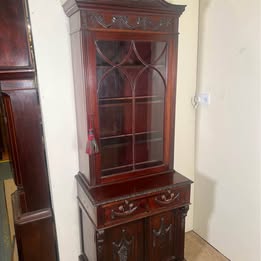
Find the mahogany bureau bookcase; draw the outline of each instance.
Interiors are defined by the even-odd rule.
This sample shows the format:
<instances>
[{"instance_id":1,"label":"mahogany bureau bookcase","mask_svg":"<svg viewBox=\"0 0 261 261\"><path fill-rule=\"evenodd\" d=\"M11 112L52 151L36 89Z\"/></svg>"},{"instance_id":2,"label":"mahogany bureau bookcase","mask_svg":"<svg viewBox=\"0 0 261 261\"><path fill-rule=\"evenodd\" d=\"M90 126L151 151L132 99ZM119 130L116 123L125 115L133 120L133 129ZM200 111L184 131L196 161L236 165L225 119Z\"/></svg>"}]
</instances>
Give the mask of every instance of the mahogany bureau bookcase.
<instances>
[{"instance_id":1,"label":"mahogany bureau bookcase","mask_svg":"<svg viewBox=\"0 0 261 261\"><path fill-rule=\"evenodd\" d=\"M79 260L100 261L159 261L184 260L184 247L185 219L190 203L190 191L191 181L173 170L174 158L174 140L176 97L178 30L179 18L186 6L170 4L162 0L68 0L64 5L64 10L70 18L70 24L75 89L79 155L79 172L77 176L82 252Z\"/></svg>"}]
</instances>

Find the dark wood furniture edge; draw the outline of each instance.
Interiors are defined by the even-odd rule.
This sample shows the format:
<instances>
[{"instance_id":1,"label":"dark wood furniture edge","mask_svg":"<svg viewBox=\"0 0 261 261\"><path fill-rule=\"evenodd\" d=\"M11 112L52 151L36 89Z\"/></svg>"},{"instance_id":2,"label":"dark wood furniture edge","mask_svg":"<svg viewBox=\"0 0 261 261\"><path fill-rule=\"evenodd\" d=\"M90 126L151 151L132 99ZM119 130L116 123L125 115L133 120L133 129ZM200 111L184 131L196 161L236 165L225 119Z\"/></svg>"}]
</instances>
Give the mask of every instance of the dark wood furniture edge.
<instances>
[{"instance_id":1,"label":"dark wood furniture edge","mask_svg":"<svg viewBox=\"0 0 261 261\"><path fill-rule=\"evenodd\" d=\"M7 69L3 69L2 71L0 67L0 80L7 80L24 79L30 79L35 77L36 72L34 68L29 68L13 69L13 68L9 70Z\"/></svg>"},{"instance_id":2,"label":"dark wood furniture edge","mask_svg":"<svg viewBox=\"0 0 261 261\"><path fill-rule=\"evenodd\" d=\"M83 176L78 174L75 177L78 183L79 183L91 202L95 207L102 205L119 201L124 200L131 198L145 196L145 195L160 192L167 189L176 188L181 186L190 185L194 182L189 179L184 177L187 181L181 183L163 186L159 186L158 188L152 189L147 189L140 192L130 194L126 193L126 195L112 198L107 200L98 202L91 194L89 190L92 189L94 191L95 187L89 187L84 177ZM103 186L96 187L100 189L105 188L109 186L120 186L121 184L125 184L129 182L120 182L122 183L108 184L107 184ZM161 173L161 174L146 177L142 177L138 180L142 179L147 180L145 179L150 179L156 176L166 175L165 173ZM183 176L177 172L173 172L172 175L173 175L177 174ZM133 180L130 180L129 183L133 182Z\"/></svg>"},{"instance_id":3,"label":"dark wood furniture edge","mask_svg":"<svg viewBox=\"0 0 261 261\"><path fill-rule=\"evenodd\" d=\"M22 209L20 197L21 192L19 190L12 194L12 201L14 217L14 222L16 237L17 246L19 257L22 260L57 261L57 250L56 233L54 223L54 218L52 214L52 210L49 208L36 211L22 213Z\"/></svg>"},{"instance_id":4,"label":"dark wood furniture edge","mask_svg":"<svg viewBox=\"0 0 261 261\"><path fill-rule=\"evenodd\" d=\"M75 176L77 179L77 176L81 178L86 187L87 187L90 189L109 186L117 184L129 182L141 180L141 179L152 178L155 176L170 174L177 174L182 176L187 179L187 181L191 183L191 184L194 183L193 181L188 178L184 176L180 173L174 170L168 170L166 171L155 173L138 176L133 177L130 179L131 178L121 179L117 179L116 181L94 185L90 185L90 184L86 178L85 175L80 172ZM117 176L116 174L115 176Z\"/></svg>"},{"instance_id":5,"label":"dark wood furniture edge","mask_svg":"<svg viewBox=\"0 0 261 261\"><path fill-rule=\"evenodd\" d=\"M20 193L22 193L18 190L12 194L12 201L13 209L15 224L21 226L19 225L24 225L29 223L36 222L40 220L45 219L52 218L52 212L50 208L42 209L35 211L22 213L22 211L20 199Z\"/></svg>"}]
</instances>

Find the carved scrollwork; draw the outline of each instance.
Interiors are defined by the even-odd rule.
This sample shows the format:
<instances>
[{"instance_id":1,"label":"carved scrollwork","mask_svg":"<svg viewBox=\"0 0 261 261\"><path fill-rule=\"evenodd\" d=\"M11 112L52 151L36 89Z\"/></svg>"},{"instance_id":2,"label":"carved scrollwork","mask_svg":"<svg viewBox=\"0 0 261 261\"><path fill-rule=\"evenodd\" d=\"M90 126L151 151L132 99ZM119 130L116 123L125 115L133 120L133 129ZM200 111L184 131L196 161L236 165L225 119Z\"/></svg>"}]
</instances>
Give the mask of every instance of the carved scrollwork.
<instances>
[{"instance_id":1,"label":"carved scrollwork","mask_svg":"<svg viewBox=\"0 0 261 261\"><path fill-rule=\"evenodd\" d=\"M175 22L173 17L167 17L154 18L146 16L134 16L120 15L114 14L104 16L103 14L90 12L83 14L83 24L85 28L98 28L100 27L106 29L123 29L132 30L165 31L171 31Z\"/></svg>"},{"instance_id":2,"label":"carved scrollwork","mask_svg":"<svg viewBox=\"0 0 261 261\"><path fill-rule=\"evenodd\" d=\"M175 194L175 193L170 190L168 190L167 193L164 194L158 197L155 197L155 200L158 204L163 205L167 205L172 203L179 199L180 195L180 193Z\"/></svg>"},{"instance_id":3,"label":"carved scrollwork","mask_svg":"<svg viewBox=\"0 0 261 261\"><path fill-rule=\"evenodd\" d=\"M122 237L119 243L113 242L113 260L126 261L128 260L128 257L130 253L131 247L133 242L133 238L132 236L130 240L127 239L127 234L125 229L122 229Z\"/></svg>"},{"instance_id":4,"label":"carved scrollwork","mask_svg":"<svg viewBox=\"0 0 261 261\"><path fill-rule=\"evenodd\" d=\"M137 210L138 206L135 206L134 203L130 203L126 200L123 205L121 205L116 209L112 209L111 214L111 218L114 219L117 217L124 217L128 216L132 214Z\"/></svg>"},{"instance_id":5,"label":"carved scrollwork","mask_svg":"<svg viewBox=\"0 0 261 261\"><path fill-rule=\"evenodd\" d=\"M158 243L160 248L162 246L166 243L166 240L172 241L172 229L173 225L172 224L166 225L165 223L165 219L163 218L161 218L161 224L159 230L153 229L153 246L155 249L156 245L156 240Z\"/></svg>"},{"instance_id":6,"label":"carved scrollwork","mask_svg":"<svg viewBox=\"0 0 261 261\"><path fill-rule=\"evenodd\" d=\"M181 225L182 229L185 229L185 221L189 208L189 206L185 206L179 209L178 210L181 216Z\"/></svg>"}]
</instances>

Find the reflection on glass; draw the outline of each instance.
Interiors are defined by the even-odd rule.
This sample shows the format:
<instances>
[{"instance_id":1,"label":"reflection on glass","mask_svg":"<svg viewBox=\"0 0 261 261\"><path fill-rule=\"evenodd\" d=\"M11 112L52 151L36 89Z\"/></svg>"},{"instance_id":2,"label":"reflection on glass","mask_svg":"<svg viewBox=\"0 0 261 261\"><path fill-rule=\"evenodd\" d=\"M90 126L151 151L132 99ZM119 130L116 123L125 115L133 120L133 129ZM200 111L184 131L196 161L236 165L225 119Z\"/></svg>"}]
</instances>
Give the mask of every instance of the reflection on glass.
<instances>
[{"instance_id":1,"label":"reflection on glass","mask_svg":"<svg viewBox=\"0 0 261 261\"><path fill-rule=\"evenodd\" d=\"M132 150L133 148L132 141L132 137L126 137L102 139L101 142L101 158L102 166L101 164L103 174L105 175L118 173L120 172L128 166L128 170L132 170L133 158L133 154Z\"/></svg>"},{"instance_id":2,"label":"reflection on glass","mask_svg":"<svg viewBox=\"0 0 261 261\"><path fill-rule=\"evenodd\" d=\"M167 43L163 42L135 42L135 52L141 61L146 64L157 65L165 65L166 59L166 55Z\"/></svg>"},{"instance_id":3,"label":"reflection on glass","mask_svg":"<svg viewBox=\"0 0 261 261\"><path fill-rule=\"evenodd\" d=\"M156 132L154 133L140 134L135 135L135 167L138 168L142 168L145 166L151 166L161 164L163 160L163 141L161 133Z\"/></svg>"},{"instance_id":4,"label":"reflection on glass","mask_svg":"<svg viewBox=\"0 0 261 261\"><path fill-rule=\"evenodd\" d=\"M119 103L110 103L104 104L99 106L100 124L100 133L101 137L115 136L120 135L127 134L131 134L132 132L132 103L128 101L126 102L119 101Z\"/></svg>"},{"instance_id":5,"label":"reflection on glass","mask_svg":"<svg viewBox=\"0 0 261 261\"><path fill-rule=\"evenodd\" d=\"M99 97L100 98L108 98L125 97L132 96L132 91L130 83L126 75L118 69L116 67L115 69L111 68L97 68L98 91Z\"/></svg>"},{"instance_id":6,"label":"reflection on glass","mask_svg":"<svg viewBox=\"0 0 261 261\"><path fill-rule=\"evenodd\" d=\"M167 42L135 41L96 41L97 87L97 92L99 99L100 131L101 141L101 151L102 173L104 176L146 168L161 165L163 161L163 151L164 107L166 83L166 68L167 46Z\"/></svg>"}]
</instances>

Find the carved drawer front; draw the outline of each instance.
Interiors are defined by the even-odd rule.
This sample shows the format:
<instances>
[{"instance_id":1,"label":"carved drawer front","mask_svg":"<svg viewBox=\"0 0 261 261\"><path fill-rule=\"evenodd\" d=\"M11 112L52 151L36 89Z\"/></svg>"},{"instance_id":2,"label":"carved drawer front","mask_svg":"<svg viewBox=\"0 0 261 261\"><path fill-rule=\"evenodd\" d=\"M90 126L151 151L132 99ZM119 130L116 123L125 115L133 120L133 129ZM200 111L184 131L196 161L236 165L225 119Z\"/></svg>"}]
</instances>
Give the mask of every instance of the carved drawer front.
<instances>
[{"instance_id":1,"label":"carved drawer front","mask_svg":"<svg viewBox=\"0 0 261 261\"><path fill-rule=\"evenodd\" d=\"M141 215L147 212L147 203L146 199L141 199L139 200L125 200L112 205L106 206L104 207L105 223L113 223L121 220L130 218L135 217L138 215Z\"/></svg>"},{"instance_id":2,"label":"carved drawer front","mask_svg":"<svg viewBox=\"0 0 261 261\"><path fill-rule=\"evenodd\" d=\"M149 204L150 208L155 210L161 208L176 207L180 206L184 204L189 204L190 200L190 188L188 187L179 187L181 188L167 189L149 198Z\"/></svg>"}]
</instances>

